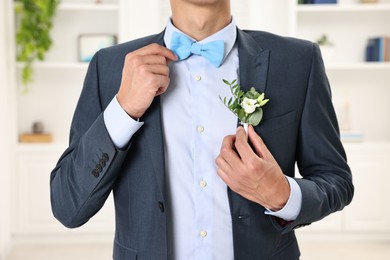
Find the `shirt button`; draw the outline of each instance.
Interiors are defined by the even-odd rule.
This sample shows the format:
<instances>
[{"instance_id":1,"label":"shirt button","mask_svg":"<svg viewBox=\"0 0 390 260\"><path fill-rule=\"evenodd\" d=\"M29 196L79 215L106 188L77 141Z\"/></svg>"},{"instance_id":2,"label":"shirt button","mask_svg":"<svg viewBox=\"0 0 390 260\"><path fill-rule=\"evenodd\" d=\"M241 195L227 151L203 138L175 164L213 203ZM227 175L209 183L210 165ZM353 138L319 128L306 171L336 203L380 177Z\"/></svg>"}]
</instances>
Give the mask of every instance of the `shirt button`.
<instances>
[{"instance_id":1,"label":"shirt button","mask_svg":"<svg viewBox=\"0 0 390 260\"><path fill-rule=\"evenodd\" d=\"M204 127L200 125L198 125L197 128L197 132L200 133L204 132Z\"/></svg>"},{"instance_id":2,"label":"shirt button","mask_svg":"<svg viewBox=\"0 0 390 260\"><path fill-rule=\"evenodd\" d=\"M205 237L207 236L207 231L205 230L201 230L200 233L200 237L204 238Z\"/></svg>"},{"instance_id":3,"label":"shirt button","mask_svg":"<svg viewBox=\"0 0 390 260\"><path fill-rule=\"evenodd\" d=\"M199 187L205 188L207 186L207 182L203 180L201 181L200 181L199 185L201 186Z\"/></svg>"},{"instance_id":4,"label":"shirt button","mask_svg":"<svg viewBox=\"0 0 390 260\"><path fill-rule=\"evenodd\" d=\"M196 75L195 78L196 81L200 81L201 80L201 76L200 75Z\"/></svg>"}]
</instances>

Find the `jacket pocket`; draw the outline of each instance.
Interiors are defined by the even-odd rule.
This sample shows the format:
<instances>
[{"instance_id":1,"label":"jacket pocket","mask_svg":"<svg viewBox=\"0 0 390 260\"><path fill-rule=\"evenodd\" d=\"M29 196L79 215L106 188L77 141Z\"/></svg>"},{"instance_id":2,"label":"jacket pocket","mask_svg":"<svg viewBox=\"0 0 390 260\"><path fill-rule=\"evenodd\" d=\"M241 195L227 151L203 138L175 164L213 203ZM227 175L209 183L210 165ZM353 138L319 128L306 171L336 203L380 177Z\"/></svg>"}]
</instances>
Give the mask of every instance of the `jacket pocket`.
<instances>
[{"instance_id":1,"label":"jacket pocket","mask_svg":"<svg viewBox=\"0 0 390 260\"><path fill-rule=\"evenodd\" d=\"M116 260L135 260L137 259L137 255L136 251L130 248L126 247L116 241L114 242L113 259Z\"/></svg>"},{"instance_id":2,"label":"jacket pocket","mask_svg":"<svg viewBox=\"0 0 390 260\"><path fill-rule=\"evenodd\" d=\"M296 110L292 110L282 115L275 117L267 119L260 123L260 129L265 132L269 132L277 130L283 128L297 120L297 114Z\"/></svg>"}]
</instances>

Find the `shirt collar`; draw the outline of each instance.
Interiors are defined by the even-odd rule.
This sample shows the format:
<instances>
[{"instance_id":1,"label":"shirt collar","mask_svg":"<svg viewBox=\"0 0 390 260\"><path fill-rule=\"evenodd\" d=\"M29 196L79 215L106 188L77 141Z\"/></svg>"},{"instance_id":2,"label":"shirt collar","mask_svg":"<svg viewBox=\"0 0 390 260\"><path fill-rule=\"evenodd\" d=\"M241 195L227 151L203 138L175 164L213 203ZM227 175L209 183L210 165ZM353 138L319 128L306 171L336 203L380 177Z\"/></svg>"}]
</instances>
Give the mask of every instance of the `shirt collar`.
<instances>
[{"instance_id":1,"label":"shirt collar","mask_svg":"<svg viewBox=\"0 0 390 260\"><path fill-rule=\"evenodd\" d=\"M232 21L225 27L219 31L208 37L198 42L201 43L205 43L217 40L223 40L225 45L224 54L224 60L226 57L230 52L235 44L237 36L237 32L235 19L233 18L232 17ZM193 38L187 35L174 26L170 18L169 17L165 31L164 38L165 45L170 49L172 33L174 32L174 31L182 33L195 41Z\"/></svg>"}]
</instances>

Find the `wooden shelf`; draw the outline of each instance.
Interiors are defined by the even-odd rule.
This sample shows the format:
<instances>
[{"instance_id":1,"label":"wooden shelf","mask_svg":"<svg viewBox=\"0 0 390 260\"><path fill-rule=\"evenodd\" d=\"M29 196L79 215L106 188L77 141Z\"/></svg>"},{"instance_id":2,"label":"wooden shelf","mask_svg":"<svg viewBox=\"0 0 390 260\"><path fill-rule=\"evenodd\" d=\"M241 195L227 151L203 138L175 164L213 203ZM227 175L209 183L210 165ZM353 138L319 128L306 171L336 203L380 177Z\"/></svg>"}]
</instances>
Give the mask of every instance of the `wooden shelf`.
<instances>
[{"instance_id":1,"label":"wooden shelf","mask_svg":"<svg viewBox=\"0 0 390 260\"><path fill-rule=\"evenodd\" d=\"M58 7L57 11L118 11L119 9L119 5L115 3L103 3L99 4L89 3L65 3L61 2ZM17 6L20 6L20 2L17 2L13 5Z\"/></svg>"},{"instance_id":2,"label":"wooden shelf","mask_svg":"<svg viewBox=\"0 0 390 260\"><path fill-rule=\"evenodd\" d=\"M369 71L378 70L390 71L390 62L344 62L340 63L332 63L326 64L326 69L329 70L371 70Z\"/></svg>"},{"instance_id":3,"label":"wooden shelf","mask_svg":"<svg viewBox=\"0 0 390 260\"><path fill-rule=\"evenodd\" d=\"M119 10L119 8L118 4L102 4L104 3L99 4L95 4L91 3L92 4L84 3L61 3L58 8L59 10L68 11L115 11Z\"/></svg>"},{"instance_id":4,"label":"wooden shelf","mask_svg":"<svg viewBox=\"0 0 390 260\"><path fill-rule=\"evenodd\" d=\"M52 143L18 143L16 147L17 151L20 152L54 152L59 153L64 152L68 145L65 143L58 143L54 142Z\"/></svg>"},{"instance_id":5,"label":"wooden shelf","mask_svg":"<svg viewBox=\"0 0 390 260\"><path fill-rule=\"evenodd\" d=\"M310 13L332 13L330 12L338 13L342 12L349 13L362 12L385 11L390 12L390 4L386 4L384 3L382 4L378 3L376 4L315 4L299 5L297 6L297 10L299 14Z\"/></svg>"},{"instance_id":6,"label":"wooden shelf","mask_svg":"<svg viewBox=\"0 0 390 260\"><path fill-rule=\"evenodd\" d=\"M88 68L88 64L90 63L84 62L36 62L33 64L33 68L38 69L68 69L85 70ZM17 64L17 68L19 69L23 68L23 63L18 62Z\"/></svg>"},{"instance_id":7,"label":"wooden shelf","mask_svg":"<svg viewBox=\"0 0 390 260\"><path fill-rule=\"evenodd\" d=\"M348 150L357 149L361 149L365 150L376 149L384 152L385 154L386 150L388 153L390 150L390 142L385 140L383 141L368 141L364 140L360 142L347 142L343 143L344 147Z\"/></svg>"}]
</instances>

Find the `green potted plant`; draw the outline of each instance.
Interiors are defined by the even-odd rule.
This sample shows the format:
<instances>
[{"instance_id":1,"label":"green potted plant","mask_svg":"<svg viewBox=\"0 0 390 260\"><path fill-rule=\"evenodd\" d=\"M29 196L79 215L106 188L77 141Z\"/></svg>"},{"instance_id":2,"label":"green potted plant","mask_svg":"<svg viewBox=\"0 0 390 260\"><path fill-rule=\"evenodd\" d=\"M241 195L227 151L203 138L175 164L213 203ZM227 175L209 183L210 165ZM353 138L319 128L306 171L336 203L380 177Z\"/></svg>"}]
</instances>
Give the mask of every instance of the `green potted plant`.
<instances>
[{"instance_id":1,"label":"green potted plant","mask_svg":"<svg viewBox=\"0 0 390 260\"><path fill-rule=\"evenodd\" d=\"M17 30L16 34L17 56L17 60L24 64L21 75L21 79L24 87L23 92L27 91L26 85L32 81L32 73L33 75L32 66L33 62L37 60L44 60L45 54L50 48L52 44L52 40L50 34L53 24L53 18L59 2L59 0L18 0L15 6L17 17Z\"/></svg>"}]
</instances>

